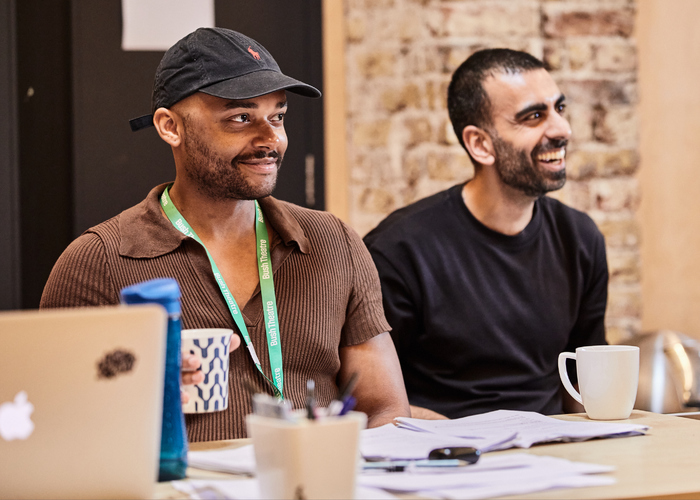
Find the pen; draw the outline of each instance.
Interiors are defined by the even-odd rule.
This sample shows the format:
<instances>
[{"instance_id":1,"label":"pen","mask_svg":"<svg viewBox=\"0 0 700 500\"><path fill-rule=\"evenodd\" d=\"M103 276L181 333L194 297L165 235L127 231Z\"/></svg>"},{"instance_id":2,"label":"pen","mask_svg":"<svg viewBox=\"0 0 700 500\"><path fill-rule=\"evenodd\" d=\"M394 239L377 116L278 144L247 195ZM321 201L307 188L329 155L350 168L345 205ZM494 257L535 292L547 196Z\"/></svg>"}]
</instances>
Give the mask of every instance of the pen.
<instances>
[{"instance_id":1,"label":"pen","mask_svg":"<svg viewBox=\"0 0 700 500\"><path fill-rule=\"evenodd\" d=\"M358 376L358 372L353 372L344 386L340 389L336 398L329 404L327 414L329 416L337 416L345 414L352 409L352 408L346 408L347 401L351 396L351 394L357 382ZM355 400L352 405L353 409L356 402Z\"/></svg>"},{"instance_id":2,"label":"pen","mask_svg":"<svg viewBox=\"0 0 700 500\"><path fill-rule=\"evenodd\" d=\"M316 418L315 409L316 405L315 396L315 383L313 379L309 379L307 382L307 389L306 404L307 418L310 420L315 420Z\"/></svg>"},{"instance_id":3,"label":"pen","mask_svg":"<svg viewBox=\"0 0 700 500\"><path fill-rule=\"evenodd\" d=\"M451 459L440 459L436 460L424 459L422 460L399 460L391 461L367 462L363 464L363 470L369 471L372 470L380 470L390 472L403 472L406 468L415 467L435 467L439 468L450 467L461 467L469 465L469 463L463 460Z\"/></svg>"},{"instance_id":4,"label":"pen","mask_svg":"<svg viewBox=\"0 0 700 500\"><path fill-rule=\"evenodd\" d=\"M343 406L338 414L338 416L340 416L344 415L353 410L356 404L356 399L352 396L347 396L343 402Z\"/></svg>"}]
</instances>

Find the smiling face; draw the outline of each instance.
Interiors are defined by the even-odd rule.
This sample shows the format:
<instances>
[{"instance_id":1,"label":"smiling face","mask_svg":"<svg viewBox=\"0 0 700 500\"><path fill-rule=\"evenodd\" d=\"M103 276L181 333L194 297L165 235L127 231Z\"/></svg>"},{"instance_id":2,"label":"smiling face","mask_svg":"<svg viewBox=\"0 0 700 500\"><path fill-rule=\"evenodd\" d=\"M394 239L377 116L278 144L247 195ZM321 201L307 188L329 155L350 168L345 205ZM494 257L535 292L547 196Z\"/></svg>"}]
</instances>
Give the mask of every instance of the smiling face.
<instances>
[{"instance_id":1,"label":"smiling face","mask_svg":"<svg viewBox=\"0 0 700 500\"><path fill-rule=\"evenodd\" d=\"M197 92L172 108L181 116L183 124L182 159L182 171L187 180L196 186L197 190L214 200L237 199L248 200L262 198L271 194L276 184L277 174L287 147L287 138L284 126L284 118L287 106L284 90L250 99L242 100L228 100Z\"/></svg>"},{"instance_id":2,"label":"smiling face","mask_svg":"<svg viewBox=\"0 0 700 500\"><path fill-rule=\"evenodd\" d=\"M483 85L491 104L491 127L487 130L492 140L495 159L494 166L502 182L532 197L539 197L550 191L560 189L566 181L566 147L571 134L569 123L563 116L565 109L564 97L547 71L542 69L517 73L498 72L484 81Z\"/></svg>"}]
</instances>

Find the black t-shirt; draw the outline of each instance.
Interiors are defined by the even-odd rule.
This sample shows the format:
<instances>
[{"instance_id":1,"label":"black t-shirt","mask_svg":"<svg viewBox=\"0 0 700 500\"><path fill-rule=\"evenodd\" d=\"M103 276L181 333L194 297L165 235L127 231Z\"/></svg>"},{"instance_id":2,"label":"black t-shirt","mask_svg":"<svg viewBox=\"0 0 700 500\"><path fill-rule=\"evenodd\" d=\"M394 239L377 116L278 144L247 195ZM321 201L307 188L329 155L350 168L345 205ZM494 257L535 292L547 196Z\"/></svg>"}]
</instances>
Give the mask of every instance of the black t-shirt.
<instances>
[{"instance_id":1,"label":"black t-shirt","mask_svg":"<svg viewBox=\"0 0 700 500\"><path fill-rule=\"evenodd\" d=\"M562 413L562 404L557 364L558 354L585 345L605 344L604 319L607 295L608 273L603 235L588 216L546 196L536 201L532 220L520 234L509 236L491 230L479 222L469 211L463 201L461 184L394 212L364 238L377 267L381 280L385 311L400 360L410 404L431 409L452 418L499 409L529 410L549 414Z\"/></svg>"}]
</instances>

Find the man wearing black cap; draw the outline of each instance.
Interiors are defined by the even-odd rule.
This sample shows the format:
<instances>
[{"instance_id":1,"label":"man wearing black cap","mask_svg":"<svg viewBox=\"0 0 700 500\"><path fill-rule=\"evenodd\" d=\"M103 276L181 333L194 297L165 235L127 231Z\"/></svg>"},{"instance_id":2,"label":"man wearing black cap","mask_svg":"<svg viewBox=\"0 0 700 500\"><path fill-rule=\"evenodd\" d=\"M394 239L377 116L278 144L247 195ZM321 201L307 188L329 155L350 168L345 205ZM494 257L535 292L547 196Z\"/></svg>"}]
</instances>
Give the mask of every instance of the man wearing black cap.
<instances>
[{"instance_id":1,"label":"man wearing black cap","mask_svg":"<svg viewBox=\"0 0 700 500\"><path fill-rule=\"evenodd\" d=\"M309 97L320 97L318 89L282 74L272 56L257 42L239 33L221 28L195 30L166 52L155 74L152 115L131 121L134 131L153 124L161 138L172 147L176 170L175 182L155 187L142 203L85 232L59 257L45 288L40 307L69 307L118 303L121 287L163 275L176 277L182 289L182 328L231 328L243 337L247 348L232 352L228 410L186 416L191 441L237 438L245 435L244 416L252 410L246 384L289 400L296 408L304 405L308 380L314 380L317 404L326 406L356 371L359 375L354 392L358 410L368 413L370 426L382 425L397 416L408 415L408 405L398 362L383 314L378 276L363 243L353 231L332 215L305 209L270 197L287 145L283 119L287 109L286 90ZM188 382L199 382L201 377L189 377Z\"/></svg>"}]
</instances>

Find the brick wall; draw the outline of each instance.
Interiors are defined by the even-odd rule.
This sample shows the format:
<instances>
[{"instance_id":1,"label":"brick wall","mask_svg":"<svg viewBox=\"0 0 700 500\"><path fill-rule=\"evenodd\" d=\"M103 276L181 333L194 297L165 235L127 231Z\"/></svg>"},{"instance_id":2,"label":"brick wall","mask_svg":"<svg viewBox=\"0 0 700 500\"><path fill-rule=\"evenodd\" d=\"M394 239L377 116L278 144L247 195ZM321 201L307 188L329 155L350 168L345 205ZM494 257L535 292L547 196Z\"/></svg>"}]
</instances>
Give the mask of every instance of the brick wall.
<instances>
[{"instance_id":1,"label":"brick wall","mask_svg":"<svg viewBox=\"0 0 700 500\"><path fill-rule=\"evenodd\" d=\"M641 314L639 248L639 229L634 219L640 197L635 173L638 167L637 64L634 34L635 0L344 0L347 44L348 160L350 167L350 223L363 235L393 210L469 178L474 170L453 134L446 110L446 90L453 70L475 50L490 47L506 47L529 52L545 61L568 100L568 117L574 130L568 157L568 180L565 187L552 195L592 216L606 237L611 280L607 315L608 339L615 343L639 331Z\"/></svg>"}]
</instances>

